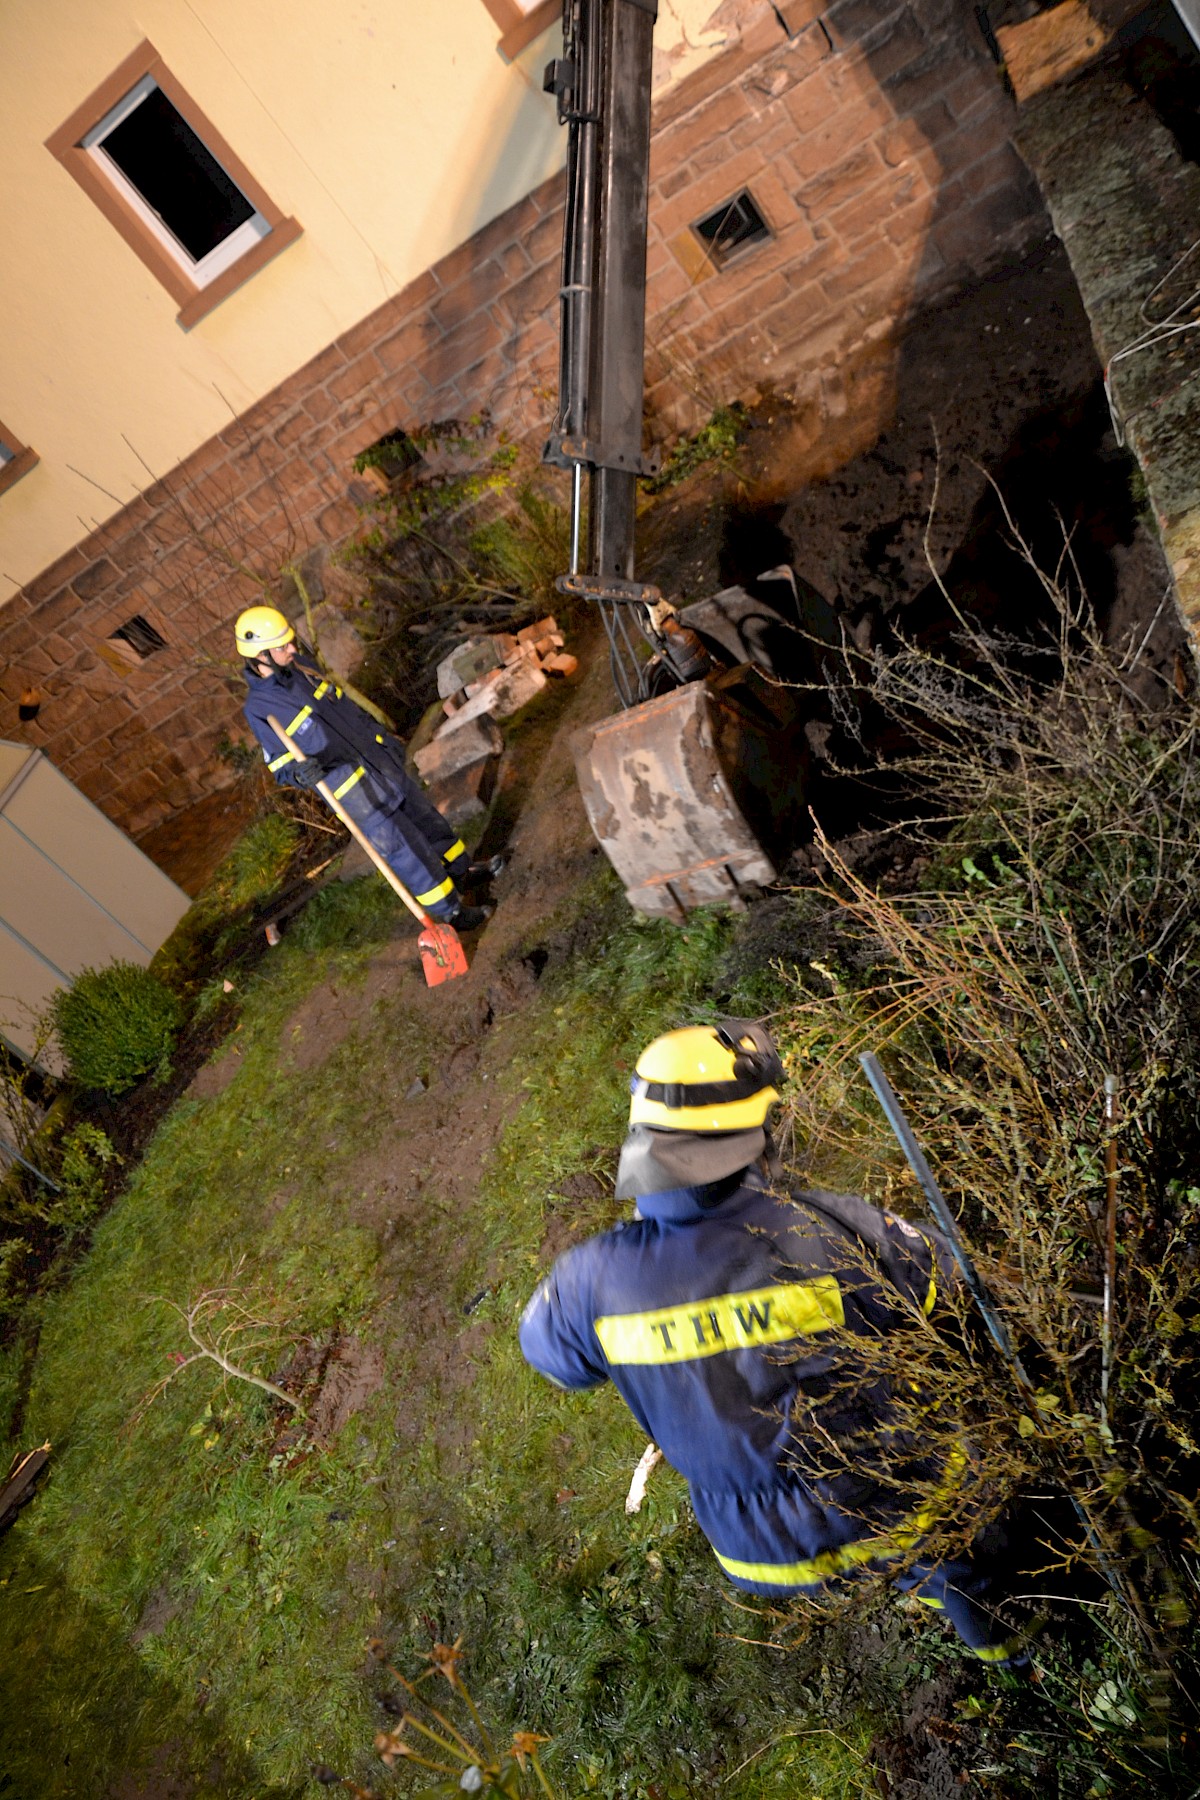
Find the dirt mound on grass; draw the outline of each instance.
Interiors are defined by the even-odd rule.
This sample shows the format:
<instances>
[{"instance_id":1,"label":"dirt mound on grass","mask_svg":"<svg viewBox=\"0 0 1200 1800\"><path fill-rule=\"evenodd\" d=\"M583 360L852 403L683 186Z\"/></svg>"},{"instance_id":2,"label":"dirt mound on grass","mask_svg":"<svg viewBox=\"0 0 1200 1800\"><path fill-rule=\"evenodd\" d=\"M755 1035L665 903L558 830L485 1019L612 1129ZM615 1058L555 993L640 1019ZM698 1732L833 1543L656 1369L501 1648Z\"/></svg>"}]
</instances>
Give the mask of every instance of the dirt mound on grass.
<instances>
[{"instance_id":1,"label":"dirt mound on grass","mask_svg":"<svg viewBox=\"0 0 1200 1800\"><path fill-rule=\"evenodd\" d=\"M336 1333L330 1338L303 1340L274 1378L277 1384L299 1400L304 1410L299 1416L288 1414L270 1453L284 1456L329 1443L384 1383L385 1355L379 1344L364 1344L356 1337Z\"/></svg>"},{"instance_id":2,"label":"dirt mound on grass","mask_svg":"<svg viewBox=\"0 0 1200 1800\"><path fill-rule=\"evenodd\" d=\"M319 1391L310 1415L310 1431L314 1440L323 1443L334 1437L349 1420L382 1385L385 1371L384 1351L377 1345L364 1345L353 1337L336 1339L326 1363Z\"/></svg>"},{"instance_id":3,"label":"dirt mound on grass","mask_svg":"<svg viewBox=\"0 0 1200 1800\"><path fill-rule=\"evenodd\" d=\"M419 970L419 955L414 938L405 932L384 946L371 960L361 981L334 980L312 990L284 1023L280 1033L280 1071L304 1073L319 1067L359 1024L367 1022L380 997L394 989L397 980Z\"/></svg>"}]
</instances>

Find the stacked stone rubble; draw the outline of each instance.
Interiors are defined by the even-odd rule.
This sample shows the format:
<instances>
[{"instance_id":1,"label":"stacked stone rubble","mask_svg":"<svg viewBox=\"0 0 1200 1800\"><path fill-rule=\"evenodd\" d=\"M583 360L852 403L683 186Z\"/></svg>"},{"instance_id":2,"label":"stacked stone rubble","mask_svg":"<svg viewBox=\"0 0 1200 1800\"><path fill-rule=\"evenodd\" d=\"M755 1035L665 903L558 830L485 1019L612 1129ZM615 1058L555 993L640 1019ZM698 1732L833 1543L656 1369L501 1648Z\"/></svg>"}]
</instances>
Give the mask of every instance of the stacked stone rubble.
<instances>
[{"instance_id":1,"label":"stacked stone rubble","mask_svg":"<svg viewBox=\"0 0 1200 1800\"><path fill-rule=\"evenodd\" d=\"M497 720L515 715L547 686L547 673L559 679L575 675L578 659L566 652L555 618L547 617L514 634L502 633L468 639L442 660L437 672L444 718L411 759L430 789L433 801L459 830L485 812L490 802L504 740Z\"/></svg>"}]
</instances>

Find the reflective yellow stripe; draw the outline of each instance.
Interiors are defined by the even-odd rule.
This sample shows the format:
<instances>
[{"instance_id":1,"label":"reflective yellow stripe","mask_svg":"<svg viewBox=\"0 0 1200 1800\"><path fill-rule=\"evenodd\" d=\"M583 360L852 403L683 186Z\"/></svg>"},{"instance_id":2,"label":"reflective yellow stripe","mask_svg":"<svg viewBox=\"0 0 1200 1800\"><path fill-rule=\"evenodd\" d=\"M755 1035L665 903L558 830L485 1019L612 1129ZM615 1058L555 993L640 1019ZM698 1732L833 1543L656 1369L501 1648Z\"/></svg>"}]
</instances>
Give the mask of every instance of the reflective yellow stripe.
<instances>
[{"instance_id":1,"label":"reflective yellow stripe","mask_svg":"<svg viewBox=\"0 0 1200 1800\"><path fill-rule=\"evenodd\" d=\"M693 1360L730 1350L776 1343L799 1336L814 1335L845 1323L839 1284L834 1277L826 1275L807 1281L705 1298L647 1312L597 1318L593 1325L609 1364L667 1364Z\"/></svg>"},{"instance_id":2,"label":"reflective yellow stripe","mask_svg":"<svg viewBox=\"0 0 1200 1800\"><path fill-rule=\"evenodd\" d=\"M293 759L293 754L290 750L285 752L274 760L268 763L268 767L271 772L275 772Z\"/></svg>"},{"instance_id":3,"label":"reflective yellow stripe","mask_svg":"<svg viewBox=\"0 0 1200 1800\"><path fill-rule=\"evenodd\" d=\"M927 1316L931 1315L937 1298L937 1288L935 1276L931 1275L922 1311Z\"/></svg>"},{"instance_id":4,"label":"reflective yellow stripe","mask_svg":"<svg viewBox=\"0 0 1200 1800\"><path fill-rule=\"evenodd\" d=\"M968 1457L961 1445L955 1445L947 1457L946 1472L927 1504L912 1516L885 1533L825 1552L808 1561L788 1563L750 1563L727 1557L713 1547L719 1563L729 1574L748 1580L778 1586L810 1586L872 1562L884 1562L906 1555L928 1533L956 1491ZM994 1660L1014 1653L1010 1647ZM924 1602L938 1608L942 1604L935 1600Z\"/></svg>"},{"instance_id":5,"label":"reflective yellow stripe","mask_svg":"<svg viewBox=\"0 0 1200 1800\"><path fill-rule=\"evenodd\" d=\"M448 878L438 886L431 890L415 896L418 904L425 906L433 904L453 891L454 885L453 880Z\"/></svg>"},{"instance_id":6,"label":"reflective yellow stripe","mask_svg":"<svg viewBox=\"0 0 1200 1800\"><path fill-rule=\"evenodd\" d=\"M921 1604L939 1611L944 1611L944 1603L939 1599L918 1594L915 1597Z\"/></svg>"},{"instance_id":7,"label":"reflective yellow stripe","mask_svg":"<svg viewBox=\"0 0 1200 1800\"><path fill-rule=\"evenodd\" d=\"M312 713L312 707L307 705L302 708L285 728L289 735L294 735L298 728Z\"/></svg>"},{"instance_id":8,"label":"reflective yellow stripe","mask_svg":"<svg viewBox=\"0 0 1200 1800\"><path fill-rule=\"evenodd\" d=\"M708 1105L669 1107L663 1102L651 1100L643 1095L636 1100L636 1121L665 1129L722 1132L741 1130L761 1123L763 1118L763 1097L759 1094L742 1100L733 1099Z\"/></svg>"},{"instance_id":9,"label":"reflective yellow stripe","mask_svg":"<svg viewBox=\"0 0 1200 1800\"><path fill-rule=\"evenodd\" d=\"M928 1533L955 1495L968 1462L967 1452L961 1443L953 1446L947 1455L945 1473L925 1505L914 1514L909 1524L897 1527L887 1534L888 1543L901 1550L907 1550L913 1547L921 1536Z\"/></svg>"},{"instance_id":10,"label":"reflective yellow stripe","mask_svg":"<svg viewBox=\"0 0 1200 1800\"><path fill-rule=\"evenodd\" d=\"M821 1554L811 1560L782 1564L748 1562L726 1557L716 1551L718 1563L730 1574L742 1579L781 1586L812 1586L881 1558L880 1542L868 1540L847 1545Z\"/></svg>"},{"instance_id":11,"label":"reflective yellow stripe","mask_svg":"<svg viewBox=\"0 0 1200 1800\"><path fill-rule=\"evenodd\" d=\"M323 680L317 686L314 691L314 699L319 701L329 690L330 684L327 680Z\"/></svg>"},{"instance_id":12,"label":"reflective yellow stripe","mask_svg":"<svg viewBox=\"0 0 1200 1800\"><path fill-rule=\"evenodd\" d=\"M344 781L334 792L334 797L339 800L365 775L365 766L360 765L349 778Z\"/></svg>"},{"instance_id":13,"label":"reflective yellow stripe","mask_svg":"<svg viewBox=\"0 0 1200 1800\"><path fill-rule=\"evenodd\" d=\"M1025 1642L1024 1637L1015 1637L1002 1644L972 1649L971 1653L979 1660L986 1663L996 1663L1009 1660L1021 1651Z\"/></svg>"},{"instance_id":14,"label":"reflective yellow stripe","mask_svg":"<svg viewBox=\"0 0 1200 1800\"><path fill-rule=\"evenodd\" d=\"M462 841L460 840L455 842L447 851L443 853L443 859L447 864L459 857L466 854L466 848Z\"/></svg>"},{"instance_id":15,"label":"reflective yellow stripe","mask_svg":"<svg viewBox=\"0 0 1200 1800\"><path fill-rule=\"evenodd\" d=\"M385 742L383 736L377 733L375 736L375 742L381 745Z\"/></svg>"}]
</instances>

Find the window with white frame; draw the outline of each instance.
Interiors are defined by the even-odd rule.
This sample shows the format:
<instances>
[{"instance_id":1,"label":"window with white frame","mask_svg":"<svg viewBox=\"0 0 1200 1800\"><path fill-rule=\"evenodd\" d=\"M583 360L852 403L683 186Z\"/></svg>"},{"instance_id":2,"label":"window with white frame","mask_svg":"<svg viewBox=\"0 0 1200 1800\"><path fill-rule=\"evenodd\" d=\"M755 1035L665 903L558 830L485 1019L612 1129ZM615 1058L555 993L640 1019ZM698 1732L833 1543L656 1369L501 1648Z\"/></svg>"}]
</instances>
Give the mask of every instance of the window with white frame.
<instances>
[{"instance_id":1,"label":"window with white frame","mask_svg":"<svg viewBox=\"0 0 1200 1800\"><path fill-rule=\"evenodd\" d=\"M179 323L189 328L301 233L297 221L283 216L147 41L119 66L47 141L47 146L180 304Z\"/></svg>"},{"instance_id":2,"label":"window with white frame","mask_svg":"<svg viewBox=\"0 0 1200 1800\"><path fill-rule=\"evenodd\" d=\"M206 286L269 233L270 225L210 151L152 77L147 75L83 137L81 146L100 165L110 181L199 288Z\"/></svg>"}]
</instances>

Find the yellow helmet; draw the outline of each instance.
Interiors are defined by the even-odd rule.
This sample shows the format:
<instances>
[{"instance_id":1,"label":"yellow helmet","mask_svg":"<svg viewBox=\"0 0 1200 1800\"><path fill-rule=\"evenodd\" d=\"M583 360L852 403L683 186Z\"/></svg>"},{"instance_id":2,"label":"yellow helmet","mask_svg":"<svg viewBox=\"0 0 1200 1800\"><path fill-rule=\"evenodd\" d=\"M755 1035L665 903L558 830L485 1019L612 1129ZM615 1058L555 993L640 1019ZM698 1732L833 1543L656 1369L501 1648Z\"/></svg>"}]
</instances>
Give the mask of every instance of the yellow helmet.
<instances>
[{"instance_id":1,"label":"yellow helmet","mask_svg":"<svg viewBox=\"0 0 1200 1800\"><path fill-rule=\"evenodd\" d=\"M235 632L237 647L243 657L256 657L266 651L293 641L296 634L285 616L273 607L262 605L252 607L242 612L236 621Z\"/></svg>"},{"instance_id":2,"label":"yellow helmet","mask_svg":"<svg viewBox=\"0 0 1200 1800\"><path fill-rule=\"evenodd\" d=\"M753 1021L729 1020L718 1026L685 1027L656 1038L641 1055L631 1085L630 1123L678 1132L731 1133L763 1126L771 1104L778 1099L785 1074L777 1051L767 1032Z\"/></svg>"}]
</instances>

